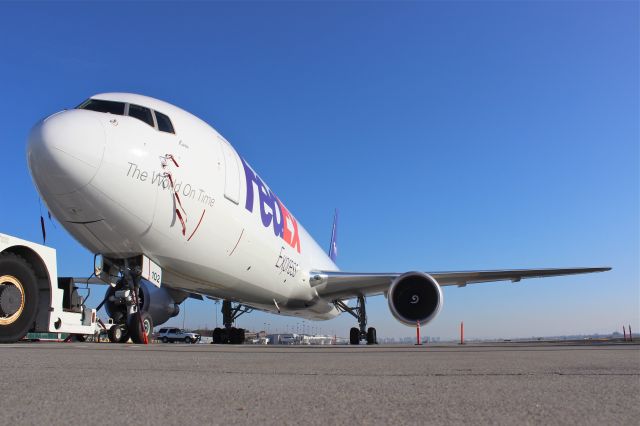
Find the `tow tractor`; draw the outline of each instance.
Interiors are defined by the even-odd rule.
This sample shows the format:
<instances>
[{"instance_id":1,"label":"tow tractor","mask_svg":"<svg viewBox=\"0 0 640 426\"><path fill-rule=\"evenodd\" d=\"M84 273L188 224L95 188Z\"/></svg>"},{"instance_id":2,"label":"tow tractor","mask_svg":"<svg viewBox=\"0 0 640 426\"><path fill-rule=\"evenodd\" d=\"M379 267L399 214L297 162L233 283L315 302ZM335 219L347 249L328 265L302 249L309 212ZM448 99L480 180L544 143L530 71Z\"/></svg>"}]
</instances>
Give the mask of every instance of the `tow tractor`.
<instances>
[{"instance_id":1,"label":"tow tractor","mask_svg":"<svg viewBox=\"0 0 640 426\"><path fill-rule=\"evenodd\" d=\"M79 340L88 335L95 335L101 331L108 331L109 341L116 343L125 343L130 339L135 343L146 343L150 340L154 324L160 325L180 312L179 306L190 294L186 292L162 287L162 268L143 254L125 259L115 259L96 254L94 258L94 272L90 278L57 277L56 249L0 233L0 343L15 342L23 339L28 332L65 333L77 336ZM75 284L100 284L109 286L102 302L94 309L87 308ZM110 318L106 325L96 317L96 313L103 305Z\"/></svg>"},{"instance_id":2,"label":"tow tractor","mask_svg":"<svg viewBox=\"0 0 640 426\"><path fill-rule=\"evenodd\" d=\"M0 343L16 342L24 338L28 332L66 333L78 336L81 340L84 336L97 334L102 328L96 314L96 309L87 308L75 285L77 280L70 277L57 277L56 249L0 233Z\"/></svg>"}]
</instances>

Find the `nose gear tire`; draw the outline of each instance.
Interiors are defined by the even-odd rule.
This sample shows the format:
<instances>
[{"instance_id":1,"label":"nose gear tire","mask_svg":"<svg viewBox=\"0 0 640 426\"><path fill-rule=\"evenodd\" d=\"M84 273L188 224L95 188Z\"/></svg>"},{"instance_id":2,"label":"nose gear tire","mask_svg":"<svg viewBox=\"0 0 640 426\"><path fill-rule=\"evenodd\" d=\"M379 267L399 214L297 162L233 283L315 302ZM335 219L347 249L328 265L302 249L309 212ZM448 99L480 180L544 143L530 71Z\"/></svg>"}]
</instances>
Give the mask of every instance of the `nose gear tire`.
<instances>
[{"instance_id":1,"label":"nose gear tire","mask_svg":"<svg viewBox=\"0 0 640 426\"><path fill-rule=\"evenodd\" d=\"M152 319L150 314L144 311L141 311L131 316L130 322L128 327L130 336L132 341L137 344L144 343L145 340L144 337L146 333L148 343L152 339L153 325Z\"/></svg>"}]
</instances>

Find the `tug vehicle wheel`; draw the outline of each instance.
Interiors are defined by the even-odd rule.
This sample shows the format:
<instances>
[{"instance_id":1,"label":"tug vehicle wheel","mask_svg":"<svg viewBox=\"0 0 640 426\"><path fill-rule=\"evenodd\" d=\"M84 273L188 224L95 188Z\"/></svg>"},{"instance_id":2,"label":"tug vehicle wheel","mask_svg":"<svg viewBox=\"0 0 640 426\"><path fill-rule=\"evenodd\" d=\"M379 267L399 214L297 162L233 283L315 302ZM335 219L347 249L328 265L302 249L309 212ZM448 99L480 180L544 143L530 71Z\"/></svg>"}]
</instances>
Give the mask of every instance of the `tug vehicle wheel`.
<instances>
[{"instance_id":1,"label":"tug vehicle wheel","mask_svg":"<svg viewBox=\"0 0 640 426\"><path fill-rule=\"evenodd\" d=\"M36 276L30 264L22 258L12 253L1 253L0 258L0 343L11 343L22 339L33 326L36 318L38 302L38 290Z\"/></svg>"},{"instance_id":2,"label":"tug vehicle wheel","mask_svg":"<svg viewBox=\"0 0 640 426\"><path fill-rule=\"evenodd\" d=\"M124 326L117 324L111 327L108 332L108 336L111 343L124 343L129 340L129 336Z\"/></svg>"}]
</instances>

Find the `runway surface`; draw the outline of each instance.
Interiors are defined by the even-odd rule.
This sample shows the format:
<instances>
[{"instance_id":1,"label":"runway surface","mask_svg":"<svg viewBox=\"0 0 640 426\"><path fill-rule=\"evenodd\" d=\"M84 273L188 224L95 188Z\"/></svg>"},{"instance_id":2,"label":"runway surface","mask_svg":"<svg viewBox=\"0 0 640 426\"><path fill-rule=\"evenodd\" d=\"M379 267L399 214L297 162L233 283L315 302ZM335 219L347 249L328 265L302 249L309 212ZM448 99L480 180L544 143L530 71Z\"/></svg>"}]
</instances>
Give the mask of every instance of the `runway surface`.
<instances>
[{"instance_id":1,"label":"runway surface","mask_svg":"<svg viewBox=\"0 0 640 426\"><path fill-rule=\"evenodd\" d=\"M293 346L239 346L156 344L150 346L83 343L21 343L0 346L0 381L2 387L0 424L94 424L186 424L201 423L224 424L332 424L336 423L403 424L636 424L640 418L640 345L576 345L524 344L445 346L307 347Z\"/></svg>"}]
</instances>

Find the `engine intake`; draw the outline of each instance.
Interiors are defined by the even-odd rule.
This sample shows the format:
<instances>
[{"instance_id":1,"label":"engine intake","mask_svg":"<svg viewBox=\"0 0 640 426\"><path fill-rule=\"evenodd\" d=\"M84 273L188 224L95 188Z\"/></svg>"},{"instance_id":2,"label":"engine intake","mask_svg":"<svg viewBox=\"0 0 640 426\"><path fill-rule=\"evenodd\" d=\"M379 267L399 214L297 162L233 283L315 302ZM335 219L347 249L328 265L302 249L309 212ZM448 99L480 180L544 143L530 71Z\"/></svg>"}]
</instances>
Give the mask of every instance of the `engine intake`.
<instances>
[{"instance_id":1,"label":"engine intake","mask_svg":"<svg viewBox=\"0 0 640 426\"><path fill-rule=\"evenodd\" d=\"M139 298L142 311L148 312L151 315L154 325L161 325L173 317L177 316L180 312L179 305L186 296L186 292L179 295L183 297L177 297L176 291L172 292L162 287L158 288L144 279L140 280L140 287ZM115 294L116 289L111 286L107 291L106 297L108 301L105 305L105 309L112 318L123 317L127 308L123 305L108 299Z\"/></svg>"},{"instance_id":2,"label":"engine intake","mask_svg":"<svg viewBox=\"0 0 640 426\"><path fill-rule=\"evenodd\" d=\"M440 287L436 280L429 275L422 272L408 272L401 275L394 280L389 288L388 297L389 307L393 316L402 323L409 326L415 326L418 320L422 326L432 320L439 312L442 306L443 300L443 295Z\"/></svg>"}]
</instances>

